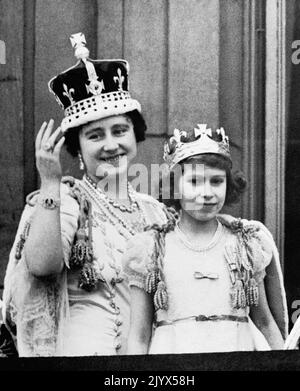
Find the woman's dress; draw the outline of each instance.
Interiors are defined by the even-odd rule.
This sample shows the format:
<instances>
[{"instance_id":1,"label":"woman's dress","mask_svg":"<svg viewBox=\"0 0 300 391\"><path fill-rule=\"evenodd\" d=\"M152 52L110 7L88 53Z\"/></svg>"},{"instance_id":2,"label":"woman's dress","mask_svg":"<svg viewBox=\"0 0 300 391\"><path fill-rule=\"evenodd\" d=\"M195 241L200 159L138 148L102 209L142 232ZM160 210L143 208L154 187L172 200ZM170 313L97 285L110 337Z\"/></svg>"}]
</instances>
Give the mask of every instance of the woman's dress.
<instances>
[{"instance_id":1,"label":"woman's dress","mask_svg":"<svg viewBox=\"0 0 300 391\"><path fill-rule=\"evenodd\" d=\"M128 283L123 273L121 260L128 240L134 233L142 231L145 225L165 222L165 215L162 205L146 194L134 193L140 212L136 221L123 225L103 207L103 203L99 194L86 180L76 180L74 184L66 183L61 185L61 228L65 267L63 273L54 280L34 278L27 270L23 251L20 257L16 256L17 249L33 214L38 194L33 195L25 208L11 253L5 279L4 301L5 305L4 317L9 325L15 324L17 331L17 343L20 356L45 356L52 355L75 356L125 354L126 342L129 327L130 304ZM87 198L91 204L91 213L90 217L94 260L99 276L95 289L89 291L79 287L80 269L70 267L70 258L80 218L80 209L78 195ZM85 232L90 235L88 222L85 223ZM77 192L77 199L74 195L74 188Z\"/></svg>"}]
</instances>

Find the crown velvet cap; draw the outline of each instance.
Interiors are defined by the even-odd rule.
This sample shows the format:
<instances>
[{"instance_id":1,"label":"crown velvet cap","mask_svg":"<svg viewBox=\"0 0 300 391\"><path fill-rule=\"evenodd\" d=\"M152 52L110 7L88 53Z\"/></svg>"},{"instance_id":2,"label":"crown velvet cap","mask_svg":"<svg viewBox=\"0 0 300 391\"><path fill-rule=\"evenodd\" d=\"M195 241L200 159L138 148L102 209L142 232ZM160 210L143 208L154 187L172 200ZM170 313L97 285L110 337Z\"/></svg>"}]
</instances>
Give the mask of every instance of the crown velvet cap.
<instances>
[{"instance_id":1,"label":"crown velvet cap","mask_svg":"<svg viewBox=\"0 0 300 391\"><path fill-rule=\"evenodd\" d=\"M61 122L62 133L69 129L86 123L113 115L124 114L135 109L141 112L141 107L139 102L131 98L129 91L129 65L126 60L120 59L93 60L89 58L89 51L86 47L85 36L81 33L71 35L70 39L78 61L75 66L68 69L51 79L48 84L50 92L53 93L59 105L64 111L65 118Z\"/></svg>"},{"instance_id":2,"label":"crown velvet cap","mask_svg":"<svg viewBox=\"0 0 300 391\"><path fill-rule=\"evenodd\" d=\"M206 124L197 124L197 127L190 131L182 131L178 129L174 129L174 134L164 145L164 160L168 165L170 170L177 164L190 157L201 154L209 154L207 153L217 154L222 156L229 160L232 166L229 145L229 140L223 128L217 129L216 130L208 129Z\"/></svg>"}]
</instances>

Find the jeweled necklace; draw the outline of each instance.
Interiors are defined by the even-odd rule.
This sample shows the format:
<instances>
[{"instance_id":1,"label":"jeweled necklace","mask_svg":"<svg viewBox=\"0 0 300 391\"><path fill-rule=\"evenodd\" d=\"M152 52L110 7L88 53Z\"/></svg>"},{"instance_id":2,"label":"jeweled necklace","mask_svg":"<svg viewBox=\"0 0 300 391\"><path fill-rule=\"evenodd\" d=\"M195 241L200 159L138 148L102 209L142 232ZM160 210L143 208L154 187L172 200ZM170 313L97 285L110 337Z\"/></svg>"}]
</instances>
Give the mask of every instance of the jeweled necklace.
<instances>
[{"instance_id":1,"label":"jeweled necklace","mask_svg":"<svg viewBox=\"0 0 300 391\"><path fill-rule=\"evenodd\" d=\"M100 189L97 185L98 184L86 174L85 177L88 182L97 190L97 189L101 192L102 192L105 197L110 204L114 207L118 209L122 212L125 212L132 213L136 211L138 207L138 205L136 201L133 196L133 190L129 182L127 180L127 188L128 198L130 202L129 206L122 204L111 198Z\"/></svg>"},{"instance_id":2,"label":"jeweled necklace","mask_svg":"<svg viewBox=\"0 0 300 391\"><path fill-rule=\"evenodd\" d=\"M104 215L113 226L115 226L121 235L128 239L136 234L136 231L123 219L116 213L111 205L107 200L105 194L98 188L93 186L86 178L85 175L83 179L89 190L88 193L91 198L92 198ZM145 215L142 209L139 204L135 199L135 201L142 216L144 222L146 225L146 220ZM117 225L115 220L119 223Z\"/></svg>"}]
</instances>

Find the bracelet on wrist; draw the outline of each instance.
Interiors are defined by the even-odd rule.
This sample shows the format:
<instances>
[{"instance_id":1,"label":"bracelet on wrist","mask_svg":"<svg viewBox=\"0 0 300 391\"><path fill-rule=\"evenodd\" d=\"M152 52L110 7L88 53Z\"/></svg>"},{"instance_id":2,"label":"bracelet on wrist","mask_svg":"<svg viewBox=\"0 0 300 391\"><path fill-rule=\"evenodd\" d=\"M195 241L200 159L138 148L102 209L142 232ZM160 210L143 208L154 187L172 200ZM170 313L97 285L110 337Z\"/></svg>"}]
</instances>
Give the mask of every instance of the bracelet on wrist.
<instances>
[{"instance_id":1,"label":"bracelet on wrist","mask_svg":"<svg viewBox=\"0 0 300 391\"><path fill-rule=\"evenodd\" d=\"M59 199L55 199L51 197L39 197L38 200L38 204L45 208L45 209L49 209L52 210L58 208L60 205L60 201Z\"/></svg>"}]
</instances>

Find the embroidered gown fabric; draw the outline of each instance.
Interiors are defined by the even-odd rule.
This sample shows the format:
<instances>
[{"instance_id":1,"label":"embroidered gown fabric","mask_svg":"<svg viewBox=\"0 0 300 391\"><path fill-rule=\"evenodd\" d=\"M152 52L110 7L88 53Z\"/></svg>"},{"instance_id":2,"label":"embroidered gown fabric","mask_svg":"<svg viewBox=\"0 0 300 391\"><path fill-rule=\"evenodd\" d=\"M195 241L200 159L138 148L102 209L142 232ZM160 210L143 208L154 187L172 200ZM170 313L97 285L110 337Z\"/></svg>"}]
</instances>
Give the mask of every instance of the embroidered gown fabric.
<instances>
[{"instance_id":1,"label":"embroidered gown fabric","mask_svg":"<svg viewBox=\"0 0 300 391\"><path fill-rule=\"evenodd\" d=\"M255 326L249 316L249 307L236 309L232 307L231 296L232 285L226 259L226 248L236 245L236 235L228 228L219 222L217 230L212 240L206 248L190 244L183 233L178 228L166 234L165 243L165 252L162 269L168 297L168 310L158 309L155 313L156 324L164 324L154 328L149 354L170 353L186 353L211 352L269 350L270 348L264 336ZM134 244L131 240L128 244L128 250L124 258L125 270L129 277L129 284L145 290L145 280L151 261L151 255L154 245L152 231L136 235ZM252 243L260 249L255 248L254 278L258 283L265 278L265 268L270 264L273 254L272 245L268 236L263 231L259 230L259 242ZM248 321L220 320L222 315L243 318ZM188 318L202 315L202 320L196 321ZM211 316L218 316L216 320L207 320Z\"/></svg>"},{"instance_id":2,"label":"embroidered gown fabric","mask_svg":"<svg viewBox=\"0 0 300 391\"><path fill-rule=\"evenodd\" d=\"M93 190L89 189L84 181L76 181L76 184L92 203L92 229L94 258L102 277L93 291L89 292L78 287L79 270L69 269L69 260L72 246L76 232L78 228L79 208L78 202L71 196L70 187L65 184L61 184L61 227L64 256L66 266L62 274L53 279L38 279L29 274L26 265L23 251L20 259L16 259L16 250L21 236L24 232L24 228L34 212L35 196L25 208L11 253L5 279L4 301L5 303L4 316L8 324L16 324L17 330L18 351L20 356L44 356L61 355L65 356L104 355L124 354L129 326L129 287L123 274L121 260L128 238L120 228L116 224L112 224L96 202L95 197L91 197ZM165 216L161 205L151 197L144 194L135 193L135 198L143 212L146 222L140 220L135 223L133 228L137 231L142 231L144 224L164 223Z\"/></svg>"}]
</instances>

